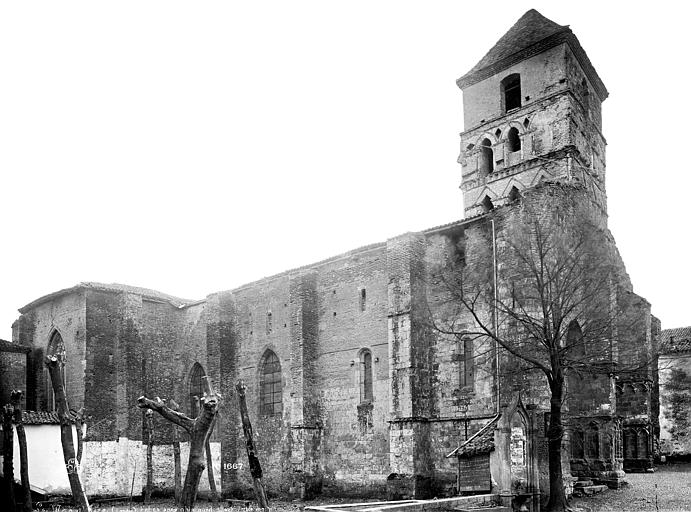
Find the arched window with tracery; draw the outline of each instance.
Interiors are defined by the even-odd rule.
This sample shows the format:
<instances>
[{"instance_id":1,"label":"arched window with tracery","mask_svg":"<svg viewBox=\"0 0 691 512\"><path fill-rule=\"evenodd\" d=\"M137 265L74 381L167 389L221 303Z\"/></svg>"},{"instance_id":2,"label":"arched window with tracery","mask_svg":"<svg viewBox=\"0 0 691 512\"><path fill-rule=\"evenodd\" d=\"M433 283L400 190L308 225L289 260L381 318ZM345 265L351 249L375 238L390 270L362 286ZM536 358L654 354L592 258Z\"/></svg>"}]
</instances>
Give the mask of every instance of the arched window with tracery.
<instances>
[{"instance_id":1,"label":"arched window with tracery","mask_svg":"<svg viewBox=\"0 0 691 512\"><path fill-rule=\"evenodd\" d=\"M273 351L267 350L262 359L260 366L260 414L266 416L280 416L282 413L282 385L280 360Z\"/></svg>"},{"instance_id":2,"label":"arched window with tracery","mask_svg":"<svg viewBox=\"0 0 691 512\"><path fill-rule=\"evenodd\" d=\"M198 416L201 409L200 404L201 399L203 396L205 388L203 378L206 376L203 368L197 361L193 366L190 372L188 387L190 406L190 417L195 418Z\"/></svg>"},{"instance_id":3,"label":"arched window with tracery","mask_svg":"<svg viewBox=\"0 0 691 512\"><path fill-rule=\"evenodd\" d=\"M65 366L66 362L66 350L63 338L57 330L53 330L46 351L46 357L57 357L60 363L58 366L61 374L63 386L65 387L65 393L67 393L67 387ZM44 365L44 383L46 400L45 404L48 411L52 411L56 410L57 406L49 372Z\"/></svg>"},{"instance_id":4,"label":"arched window with tracery","mask_svg":"<svg viewBox=\"0 0 691 512\"><path fill-rule=\"evenodd\" d=\"M360 403L373 402L373 383L372 360L372 355L369 349L361 350L360 357L360 379Z\"/></svg>"}]
</instances>

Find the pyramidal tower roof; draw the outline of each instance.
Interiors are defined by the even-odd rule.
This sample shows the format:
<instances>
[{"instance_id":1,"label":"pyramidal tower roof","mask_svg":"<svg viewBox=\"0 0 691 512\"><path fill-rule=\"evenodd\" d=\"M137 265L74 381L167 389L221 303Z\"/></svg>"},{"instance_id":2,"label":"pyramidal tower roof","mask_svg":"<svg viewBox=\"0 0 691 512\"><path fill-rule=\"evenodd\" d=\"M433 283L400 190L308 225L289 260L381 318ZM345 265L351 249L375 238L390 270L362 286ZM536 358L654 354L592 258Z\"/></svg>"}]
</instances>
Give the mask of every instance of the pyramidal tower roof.
<instances>
[{"instance_id":1,"label":"pyramidal tower roof","mask_svg":"<svg viewBox=\"0 0 691 512\"><path fill-rule=\"evenodd\" d=\"M568 43L602 100L608 96L607 90L591 63L582 47L568 25L559 25L545 17L536 10L532 9L524 14L499 40L473 68L456 81L460 88L471 85L503 70L516 63L562 43Z\"/></svg>"}]
</instances>

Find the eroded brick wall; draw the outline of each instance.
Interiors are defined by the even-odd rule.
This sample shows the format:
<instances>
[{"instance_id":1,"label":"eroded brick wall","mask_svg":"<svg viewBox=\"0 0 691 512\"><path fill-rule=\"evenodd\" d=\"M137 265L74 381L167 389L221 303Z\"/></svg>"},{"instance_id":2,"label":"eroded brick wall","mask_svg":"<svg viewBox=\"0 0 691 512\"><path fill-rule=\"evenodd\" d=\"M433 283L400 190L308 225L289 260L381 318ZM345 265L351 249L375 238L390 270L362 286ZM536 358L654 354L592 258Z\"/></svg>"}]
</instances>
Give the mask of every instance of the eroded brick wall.
<instances>
[{"instance_id":1,"label":"eroded brick wall","mask_svg":"<svg viewBox=\"0 0 691 512\"><path fill-rule=\"evenodd\" d=\"M84 405L85 395L86 329L85 310L85 297L83 293L76 292L57 297L53 300L44 302L23 312L13 327L13 341L33 348L32 352L29 356L26 403L28 409L45 410L48 404L48 394L51 390L44 362L46 352L52 333L58 330L64 342L66 353L65 370L67 375L66 384L66 394L70 408L79 409Z\"/></svg>"}]
</instances>

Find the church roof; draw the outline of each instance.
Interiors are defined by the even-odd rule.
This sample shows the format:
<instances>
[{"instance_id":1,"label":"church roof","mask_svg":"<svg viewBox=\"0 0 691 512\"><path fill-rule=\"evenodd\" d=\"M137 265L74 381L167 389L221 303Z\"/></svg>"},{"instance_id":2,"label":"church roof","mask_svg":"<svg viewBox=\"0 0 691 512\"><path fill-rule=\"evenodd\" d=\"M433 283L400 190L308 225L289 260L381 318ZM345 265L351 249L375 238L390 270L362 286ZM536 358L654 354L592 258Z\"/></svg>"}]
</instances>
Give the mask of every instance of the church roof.
<instances>
[{"instance_id":1,"label":"church roof","mask_svg":"<svg viewBox=\"0 0 691 512\"><path fill-rule=\"evenodd\" d=\"M661 330L658 347L661 354L665 354L685 352L691 351L691 326L679 328Z\"/></svg>"},{"instance_id":2,"label":"church roof","mask_svg":"<svg viewBox=\"0 0 691 512\"><path fill-rule=\"evenodd\" d=\"M203 300L192 300L180 298L151 289L115 283L108 284L95 282L81 282L75 286L57 291L39 298L19 309L19 312L23 314L34 307L54 299L60 296L87 289L89 290L102 291L114 293L130 293L139 295L146 299L157 301L170 303L174 307L181 308L197 304L205 301Z\"/></svg>"},{"instance_id":3,"label":"church roof","mask_svg":"<svg viewBox=\"0 0 691 512\"><path fill-rule=\"evenodd\" d=\"M519 62L563 43L568 43L601 99L604 100L608 95L607 89L595 70L580 44L568 25L559 25L545 17L536 10L532 9L524 14L499 40L473 68L456 81L461 88L474 84Z\"/></svg>"},{"instance_id":4,"label":"church roof","mask_svg":"<svg viewBox=\"0 0 691 512\"><path fill-rule=\"evenodd\" d=\"M524 14L509 30L467 74L471 74L499 62L503 59L519 51L529 47L558 32L569 31L568 26L561 26L543 16L535 9L531 9Z\"/></svg>"}]
</instances>

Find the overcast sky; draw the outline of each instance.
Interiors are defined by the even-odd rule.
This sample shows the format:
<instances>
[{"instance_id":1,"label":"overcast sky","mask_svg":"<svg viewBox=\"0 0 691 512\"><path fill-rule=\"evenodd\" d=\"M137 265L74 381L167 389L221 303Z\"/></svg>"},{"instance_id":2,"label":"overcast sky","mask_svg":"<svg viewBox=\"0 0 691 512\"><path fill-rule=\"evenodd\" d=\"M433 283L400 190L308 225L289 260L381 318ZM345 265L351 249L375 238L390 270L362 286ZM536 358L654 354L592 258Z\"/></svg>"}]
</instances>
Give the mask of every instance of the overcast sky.
<instances>
[{"instance_id":1,"label":"overcast sky","mask_svg":"<svg viewBox=\"0 0 691 512\"><path fill-rule=\"evenodd\" d=\"M689 256L690 167L687 148L691 115L688 15L681 2L513 2L295 1L283 2L5 2L0 5L0 255L0 337L9 339L18 308L45 294L86 281L127 283L194 299L407 232L447 223L462 218L458 135L462 128L462 96L454 81L472 67L527 9L534 8L557 23L570 25L611 93L603 108L610 224L637 293L649 299L664 328L691 325Z\"/></svg>"}]
</instances>

